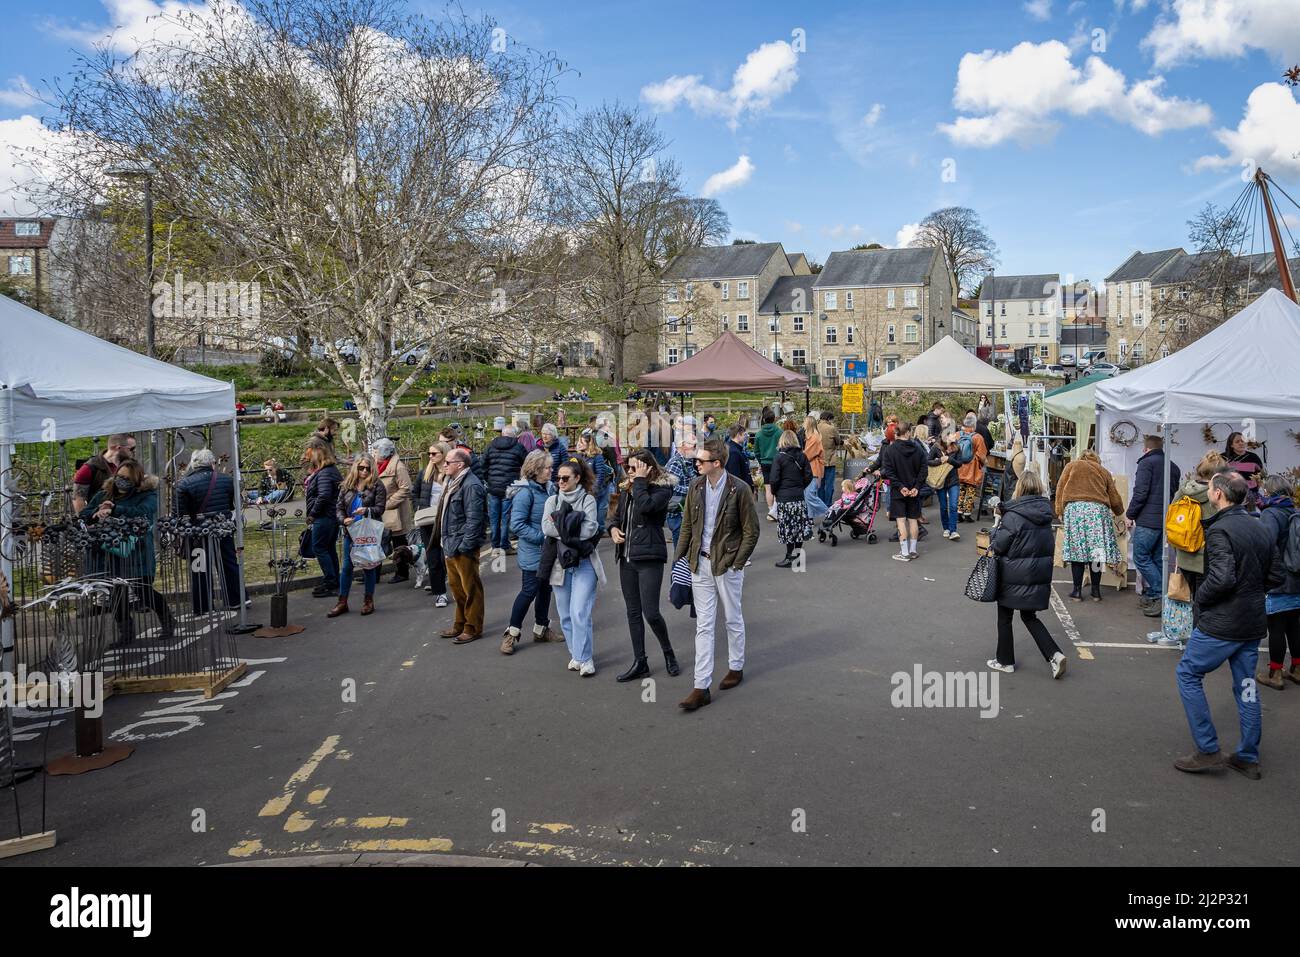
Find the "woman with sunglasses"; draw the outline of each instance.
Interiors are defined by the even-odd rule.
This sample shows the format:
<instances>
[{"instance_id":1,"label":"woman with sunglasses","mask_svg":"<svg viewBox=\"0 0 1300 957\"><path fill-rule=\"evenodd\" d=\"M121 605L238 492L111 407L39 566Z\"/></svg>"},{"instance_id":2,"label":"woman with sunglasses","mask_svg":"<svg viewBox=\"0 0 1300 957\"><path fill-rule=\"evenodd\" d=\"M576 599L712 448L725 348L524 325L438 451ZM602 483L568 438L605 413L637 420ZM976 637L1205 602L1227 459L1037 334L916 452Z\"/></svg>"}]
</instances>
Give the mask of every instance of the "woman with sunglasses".
<instances>
[{"instance_id":1,"label":"woman with sunglasses","mask_svg":"<svg viewBox=\"0 0 1300 957\"><path fill-rule=\"evenodd\" d=\"M386 505L386 491L383 483L377 479L373 458L367 454L360 454L355 459L339 491L335 515L344 527L343 562L339 582L339 600L326 616L334 618L349 611L348 601L353 575L350 528L357 519L366 518L382 521ZM373 595L378 581L379 567L364 570L364 598L361 615L368 615L374 612Z\"/></svg>"},{"instance_id":2,"label":"woman with sunglasses","mask_svg":"<svg viewBox=\"0 0 1300 957\"><path fill-rule=\"evenodd\" d=\"M442 608L448 606L446 572L440 540L434 533L436 520L432 517L436 511L442 492L443 466L452 447L442 441L429 445L427 465L416 476L412 488L412 493L417 523L423 544L425 560L429 578L424 591L434 594L435 607ZM423 521L419 518L421 512L427 517Z\"/></svg>"},{"instance_id":3,"label":"woman with sunglasses","mask_svg":"<svg viewBox=\"0 0 1300 957\"><path fill-rule=\"evenodd\" d=\"M548 579L553 587L563 633L572 657L567 667L585 677L595 675L592 627L592 619L597 583L606 579L597 551L600 536L596 499L591 492L595 477L584 459L575 455L565 458L556 474L557 492L546 500L541 528L546 536L537 575Z\"/></svg>"}]
</instances>

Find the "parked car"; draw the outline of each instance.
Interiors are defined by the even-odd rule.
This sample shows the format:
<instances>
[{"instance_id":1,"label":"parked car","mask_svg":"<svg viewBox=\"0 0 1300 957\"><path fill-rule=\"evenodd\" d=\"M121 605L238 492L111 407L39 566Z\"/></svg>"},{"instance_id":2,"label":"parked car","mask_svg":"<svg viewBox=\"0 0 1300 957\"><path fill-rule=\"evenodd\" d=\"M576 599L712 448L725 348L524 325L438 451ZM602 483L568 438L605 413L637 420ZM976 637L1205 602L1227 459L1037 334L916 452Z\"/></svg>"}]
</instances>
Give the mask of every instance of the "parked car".
<instances>
[{"instance_id":1,"label":"parked car","mask_svg":"<svg viewBox=\"0 0 1300 957\"><path fill-rule=\"evenodd\" d=\"M1065 367L1071 368L1076 366L1076 360L1075 356L1071 354L1060 356L1060 364Z\"/></svg>"},{"instance_id":2,"label":"parked car","mask_svg":"<svg viewBox=\"0 0 1300 957\"><path fill-rule=\"evenodd\" d=\"M1046 364L1034 366L1030 371L1030 374L1035 376L1055 378L1064 378L1065 374L1065 370L1063 366L1059 364Z\"/></svg>"},{"instance_id":3,"label":"parked car","mask_svg":"<svg viewBox=\"0 0 1300 957\"><path fill-rule=\"evenodd\" d=\"M335 341L335 346L344 360L345 364L354 365L359 363L359 351L352 339L340 339ZM326 352L323 344L314 340L310 350L313 358L319 361L327 360Z\"/></svg>"},{"instance_id":4,"label":"parked car","mask_svg":"<svg viewBox=\"0 0 1300 957\"><path fill-rule=\"evenodd\" d=\"M421 366L427 369L435 369L437 365L427 345L422 345L411 348L399 354L399 360L409 366Z\"/></svg>"},{"instance_id":5,"label":"parked car","mask_svg":"<svg viewBox=\"0 0 1300 957\"><path fill-rule=\"evenodd\" d=\"M1101 361L1094 362L1085 369L1087 375L1104 375L1112 377L1121 373L1121 371L1126 371L1115 365L1108 362Z\"/></svg>"}]
</instances>

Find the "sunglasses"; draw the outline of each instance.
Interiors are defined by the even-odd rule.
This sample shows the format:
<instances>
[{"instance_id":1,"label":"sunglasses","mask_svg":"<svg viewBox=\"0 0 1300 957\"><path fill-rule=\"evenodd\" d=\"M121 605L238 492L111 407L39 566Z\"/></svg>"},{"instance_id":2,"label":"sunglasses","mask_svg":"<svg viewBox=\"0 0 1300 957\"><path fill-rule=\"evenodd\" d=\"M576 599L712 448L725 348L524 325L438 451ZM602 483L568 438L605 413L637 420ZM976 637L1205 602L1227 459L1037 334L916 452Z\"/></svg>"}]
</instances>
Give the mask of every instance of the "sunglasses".
<instances>
[{"instance_id":1,"label":"sunglasses","mask_svg":"<svg viewBox=\"0 0 1300 957\"><path fill-rule=\"evenodd\" d=\"M563 482L573 481L577 481L577 476L573 475L566 475L562 474L558 476L558 481Z\"/></svg>"},{"instance_id":2,"label":"sunglasses","mask_svg":"<svg viewBox=\"0 0 1300 957\"><path fill-rule=\"evenodd\" d=\"M356 467L358 471L366 471L366 472L370 471L370 466L361 465Z\"/></svg>"}]
</instances>

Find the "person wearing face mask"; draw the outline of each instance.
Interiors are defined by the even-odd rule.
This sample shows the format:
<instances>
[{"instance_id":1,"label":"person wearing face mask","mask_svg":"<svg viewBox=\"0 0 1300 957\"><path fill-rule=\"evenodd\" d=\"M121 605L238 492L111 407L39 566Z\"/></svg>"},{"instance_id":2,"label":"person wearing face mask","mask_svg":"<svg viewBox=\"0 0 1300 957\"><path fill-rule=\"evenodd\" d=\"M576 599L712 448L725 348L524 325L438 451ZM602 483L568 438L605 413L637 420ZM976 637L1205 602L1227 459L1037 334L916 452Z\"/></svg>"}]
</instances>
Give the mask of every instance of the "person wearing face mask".
<instances>
[{"instance_id":1,"label":"person wearing face mask","mask_svg":"<svg viewBox=\"0 0 1300 957\"><path fill-rule=\"evenodd\" d=\"M148 520L148 528L132 534L112 551L97 545L91 561L92 570L127 582L113 587L112 608L119 642L125 644L135 639L135 629L130 610L130 597L133 593L141 604L153 610L158 617L162 639L169 642L174 636L174 617L164 598L153 586L155 575L155 551L153 529L158 509L158 480L145 474L141 464L126 459L95 494L79 515L88 526L114 519L136 518Z\"/></svg>"},{"instance_id":2,"label":"person wearing face mask","mask_svg":"<svg viewBox=\"0 0 1300 957\"><path fill-rule=\"evenodd\" d=\"M82 512L86 507L90 496L101 490L106 482L116 471L121 463L134 458L136 441L132 435L125 433L118 433L109 437L105 452L91 457L76 472L73 479L73 503L75 511Z\"/></svg>"}]
</instances>

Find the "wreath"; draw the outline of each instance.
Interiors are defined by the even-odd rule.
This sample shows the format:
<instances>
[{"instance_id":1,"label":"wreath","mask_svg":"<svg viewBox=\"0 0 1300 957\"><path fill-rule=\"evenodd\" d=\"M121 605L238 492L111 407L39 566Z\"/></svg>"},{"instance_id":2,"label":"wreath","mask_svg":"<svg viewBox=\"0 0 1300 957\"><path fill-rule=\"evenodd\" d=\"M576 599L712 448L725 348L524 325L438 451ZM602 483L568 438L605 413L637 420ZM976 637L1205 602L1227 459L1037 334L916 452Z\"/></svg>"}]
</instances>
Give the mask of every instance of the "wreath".
<instances>
[{"instance_id":1,"label":"wreath","mask_svg":"<svg viewBox=\"0 0 1300 957\"><path fill-rule=\"evenodd\" d=\"M1113 424L1109 431L1109 440L1122 447L1131 447L1137 440L1141 432L1134 423L1128 420L1122 420Z\"/></svg>"}]
</instances>

